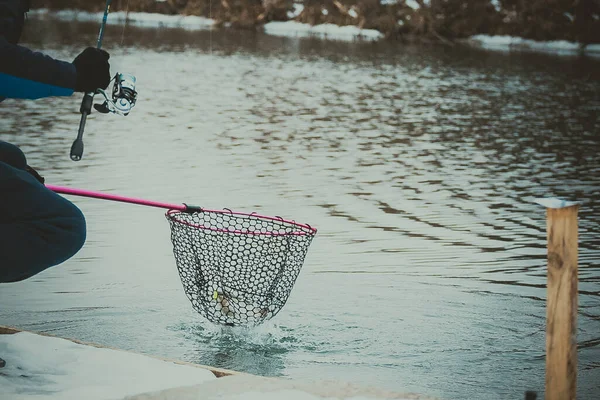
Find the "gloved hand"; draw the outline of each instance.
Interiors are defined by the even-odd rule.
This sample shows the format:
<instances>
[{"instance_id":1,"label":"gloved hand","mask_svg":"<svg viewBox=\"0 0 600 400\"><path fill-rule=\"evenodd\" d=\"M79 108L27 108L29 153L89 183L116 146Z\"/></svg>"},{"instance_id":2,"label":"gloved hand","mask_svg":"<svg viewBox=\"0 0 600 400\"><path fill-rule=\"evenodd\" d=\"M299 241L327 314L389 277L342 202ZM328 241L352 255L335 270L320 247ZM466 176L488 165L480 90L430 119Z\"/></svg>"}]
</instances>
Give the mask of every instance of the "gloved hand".
<instances>
[{"instance_id":1,"label":"gloved hand","mask_svg":"<svg viewBox=\"0 0 600 400\"><path fill-rule=\"evenodd\" d=\"M106 89L111 80L110 73L110 65L108 61L110 57L109 53L103 50L92 47L88 47L76 57L72 64L74 65L77 71L77 76L74 90L80 92L94 92L98 89Z\"/></svg>"}]
</instances>

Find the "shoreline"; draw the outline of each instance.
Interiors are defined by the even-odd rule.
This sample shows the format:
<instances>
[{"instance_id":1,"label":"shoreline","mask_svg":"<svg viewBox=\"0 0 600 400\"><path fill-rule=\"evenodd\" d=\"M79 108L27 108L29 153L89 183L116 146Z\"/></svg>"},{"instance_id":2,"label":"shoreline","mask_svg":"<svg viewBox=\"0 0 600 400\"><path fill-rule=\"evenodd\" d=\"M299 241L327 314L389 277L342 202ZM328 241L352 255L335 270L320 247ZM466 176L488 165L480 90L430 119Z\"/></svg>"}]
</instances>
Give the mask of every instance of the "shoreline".
<instances>
[{"instance_id":1,"label":"shoreline","mask_svg":"<svg viewBox=\"0 0 600 400\"><path fill-rule=\"evenodd\" d=\"M584 46L578 43L563 40L542 42L510 36L475 35L466 39L458 40L451 44L459 44L490 51L503 52L518 52L541 53L562 56L588 56L594 58L600 58L600 44L591 44ZM263 25L261 31L268 35L300 38L313 37L327 40L360 41L373 42L387 40L382 32L372 29L362 29L356 26L349 25L343 26L332 24L311 25L290 20L283 22L269 22ZM158 14L160 13L132 12L117 11L110 13L106 24L115 25L126 23L134 26L159 28L163 27L193 30L210 30L219 26L217 20L196 16ZM32 10L27 14L32 17L41 18L51 17L64 21L101 22L103 12L91 12L72 9L57 10L57 11L42 8ZM230 23L224 23L223 27L232 28ZM423 39L423 43L432 41ZM419 42L419 38L414 41Z\"/></svg>"},{"instance_id":2,"label":"shoreline","mask_svg":"<svg viewBox=\"0 0 600 400\"><path fill-rule=\"evenodd\" d=\"M0 375L0 397L30 394L41 399L58 399L84 398L94 400L118 399L123 400L171 400L204 398L209 399L246 399L251 400L283 398L287 395L298 398L319 400L324 398L378 400L390 399L405 400L437 400L432 397L423 394L394 392L373 387L362 387L349 382L321 380L306 381L287 378L267 377L135 352L48 334L0 325L0 344L3 348L7 363Z\"/></svg>"}]
</instances>

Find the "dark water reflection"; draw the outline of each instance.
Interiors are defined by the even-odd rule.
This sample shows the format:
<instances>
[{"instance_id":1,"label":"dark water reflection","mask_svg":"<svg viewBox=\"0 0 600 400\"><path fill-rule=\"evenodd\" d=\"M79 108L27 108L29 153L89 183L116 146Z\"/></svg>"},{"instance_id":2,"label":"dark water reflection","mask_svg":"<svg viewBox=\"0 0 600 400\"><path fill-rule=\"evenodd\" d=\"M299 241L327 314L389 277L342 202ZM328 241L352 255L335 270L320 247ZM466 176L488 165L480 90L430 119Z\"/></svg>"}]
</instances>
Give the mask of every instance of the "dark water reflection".
<instances>
[{"instance_id":1,"label":"dark water reflection","mask_svg":"<svg viewBox=\"0 0 600 400\"><path fill-rule=\"evenodd\" d=\"M545 308L545 214L533 201L536 197L555 196L581 201L579 228L579 399L594 399L600 391L600 212L600 61L585 58L491 53L457 47L406 47L380 43L354 43L273 37L256 33L194 31L110 26L105 37L114 70L123 68L138 75L140 98L134 113L127 118L91 116L86 133L86 154L79 164L67 159L78 121L78 98L2 103L0 138L22 145L33 165L40 166L50 182L174 202L186 201L287 216L316 225L320 230L288 304L273 322L255 332L223 332L209 326L189 309L173 264L167 228L159 212L87 199L75 199L86 213L90 230L87 247L74 259L27 282L0 289L0 322L130 349L261 374L312 379L331 378L452 398L520 398L525 390L543 391ZM98 24L31 22L25 39L30 45L68 59L96 39Z\"/></svg>"}]
</instances>

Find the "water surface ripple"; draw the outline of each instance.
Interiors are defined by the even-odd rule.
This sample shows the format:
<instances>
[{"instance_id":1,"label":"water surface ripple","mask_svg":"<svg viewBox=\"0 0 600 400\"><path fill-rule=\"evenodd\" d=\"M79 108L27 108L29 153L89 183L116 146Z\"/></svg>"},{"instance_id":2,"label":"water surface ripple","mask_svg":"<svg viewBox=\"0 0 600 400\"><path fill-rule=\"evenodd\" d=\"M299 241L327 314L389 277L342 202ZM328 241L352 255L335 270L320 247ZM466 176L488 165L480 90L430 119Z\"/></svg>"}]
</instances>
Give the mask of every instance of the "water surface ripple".
<instances>
[{"instance_id":1,"label":"water surface ripple","mask_svg":"<svg viewBox=\"0 0 600 400\"><path fill-rule=\"evenodd\" d=\"M183 292L174 263L167 223L161 210L73 197L88 217L88 244L75 258L32 279L0 287L0 323L133 350L264 375L309 379L327 378L454 399L521 399L525 390L544 391L546 249L545 212L533 199L553 195L580 201L579 242L578 399L594 399L600 391L600 151L600 63L591 59L493 53L455 48L397 46L386 43L352 43L276 37L250 33L150 29L109 26L105 39L114 71L130 71L138 76L139 104L127 118L94 114L87 120L84 160L74 164L67 155L78 126L79 97L5 102L0 107L0 138L20 145L48 182L164 201L279 215L315 225L319 230L288 303L274 320L254 330L216 328L195 314ZM97 25L30 21L25 42L56 56L71 60L82 47L94 42Z\"/></svg>"}]
</instances>

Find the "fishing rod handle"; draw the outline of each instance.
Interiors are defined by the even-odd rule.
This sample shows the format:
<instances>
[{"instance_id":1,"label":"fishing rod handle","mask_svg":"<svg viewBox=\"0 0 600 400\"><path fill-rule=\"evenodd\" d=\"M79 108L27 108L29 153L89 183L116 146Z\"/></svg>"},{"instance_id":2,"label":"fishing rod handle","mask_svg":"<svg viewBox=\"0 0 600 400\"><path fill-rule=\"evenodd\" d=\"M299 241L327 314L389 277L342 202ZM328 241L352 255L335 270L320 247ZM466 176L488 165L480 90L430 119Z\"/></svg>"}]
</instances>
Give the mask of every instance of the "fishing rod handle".
<instances>
[{"instance_id":1,"label":"fishing rod handle","mask_svg":"<svg viewBox=\"0 0 600 400\"><path fill-rule=\"evenodd\" d=\"M81 117L79 127L78 134L71 147L70 156L71 160L76 161L81 160L83 153L84 148L83 139L83 134L87 117L91 113L91 109L93 101L93 93L85 93L80 107Z\"/></svg>"},{"instance_id":2,"label":"fishing rod handle","mask_svg":"<svg viewBox=\"0 0 600 400\"><path fill-rule=\"evenodd\" d=\"M84 94L80 108L81 117L77 137L74 141L71 147L70 156L71 160L78 161L82 158L84 148L83 139L83 135L87 118L91 111L93 103L94 92L89 92ZM106 3L103 18L99 32L96 45L97 49L101 49L106 24L112 0L107 0Z\"/></svg>"}]
</instances>

